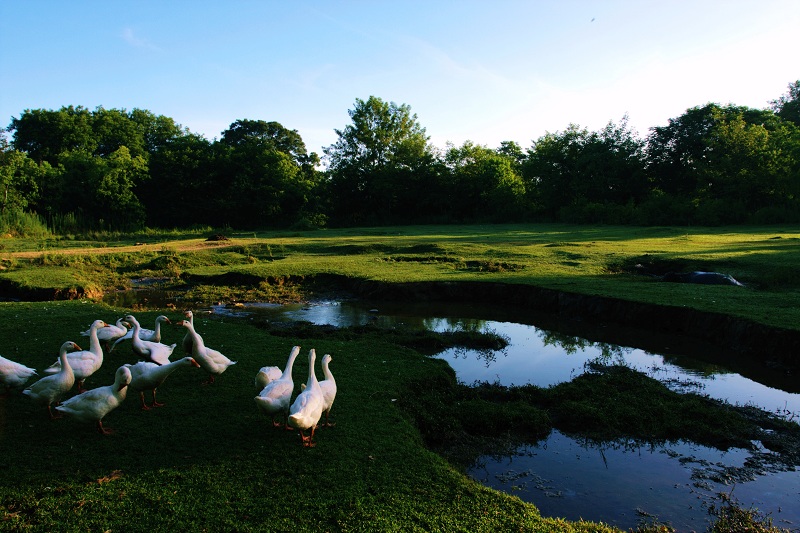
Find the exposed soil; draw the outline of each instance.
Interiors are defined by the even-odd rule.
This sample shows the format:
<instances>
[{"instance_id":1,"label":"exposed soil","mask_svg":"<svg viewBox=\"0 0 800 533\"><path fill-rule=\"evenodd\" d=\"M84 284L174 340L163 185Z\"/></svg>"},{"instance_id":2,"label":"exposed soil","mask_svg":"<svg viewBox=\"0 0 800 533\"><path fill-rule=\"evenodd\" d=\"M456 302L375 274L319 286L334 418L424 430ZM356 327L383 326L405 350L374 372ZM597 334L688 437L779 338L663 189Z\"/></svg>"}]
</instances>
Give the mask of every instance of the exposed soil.
<instances>
[{"instance_id":1,"label":"exposed soil","mask_svg":"<svg viewBox=\"0 0 800 533\"><path fill-rule=\"evenodd\" d=\"M35 251L11 252L4 254L9 257L24 258L29 259L39 257L47 254L70 255L102 254L115 253L128 253L146 251L156 252L163 249L164 243L140 243L134 245L110 247L80 248L66 248L55 251ZM203 241L192 240L184 242L171 241L168 248L177 252L191 252L236 246L235 243L226 237L220 239L213 236Z\"/></svg>"},{"instance_id":2,"label":"exposed soil","mask_svg":"<svg viewBox=\"0 0 800 533\"><path fill-rule=\"evenodd\" d=\"M298 294L311 291L333 293L343 290L361 299L425 302L430 301L496 304L500 302L553 316L568 317L570 321L613 324L645 330L666 335L687 336L713 345L740 356L745 356L763 365L795 375L800 371L800 331L774 327L730 315L700 311L691 308L636 302L606 297L574 293L520 284L476 282L424 282L390 283L331 275L309 277L293 276L265 279L250 275L231 274L212 277L185 278L188 284L223 286L273 286L277 285L308 286L309 290L297 289ZM97 298L102 295L86 294L80 289L65 291L39 289L35 290L25 289L5 280L0 280L0 292L10 298L37 301L83 298ZM225 241L193 242L178 247L179 251L229 246ZM74 250L70 253L108 253L108 248ZM136 247L123 247L120 251L132 249ZM34 255L42 252L25 252Z\"/></svg>"},{"instance_id":3,"label":"exposed soil","mask_svg":"<svg viewBox=\"0 0 800 533\"><path fill-rule=\"evenodd\" d=\"M665 334L688 336L717 346L736 354L745 355L773 369L781 369L790 374L800 372L800 331L772 327L742 318L718 313L704 312L689 308L627 301L613 298L572 293L527 285L499 283L461 282L382 283L373 281L347 279L346 283L351 291L361 298L384 299L403 301L433 301L502 303L548 314L567 317L571 320L617 324Z\"/></svg>"}]
</instances>

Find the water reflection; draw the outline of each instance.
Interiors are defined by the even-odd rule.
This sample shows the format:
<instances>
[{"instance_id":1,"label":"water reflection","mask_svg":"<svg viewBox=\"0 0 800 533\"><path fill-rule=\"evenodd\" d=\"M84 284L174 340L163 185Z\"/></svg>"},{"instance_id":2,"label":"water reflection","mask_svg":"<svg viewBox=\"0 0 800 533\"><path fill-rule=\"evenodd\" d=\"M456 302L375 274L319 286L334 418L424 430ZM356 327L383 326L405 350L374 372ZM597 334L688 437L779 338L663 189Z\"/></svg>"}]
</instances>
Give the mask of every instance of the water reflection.
<instances>
[{"instance_id":1,"label":"water reflection","mask_svg":"<svg viewBox=\"0 0 800 533\"><path fill-rule=\"evenodd\" d=\"M436 355L452 365L461 383L494 382L504 385L532 384L545 387L568 381L585 372L592 362L624 364L657 379L676 390L698 392L739 405L754 405L769 411L800 415L800 386L794 379L755 366L690 340L638 331L628 331L595 324L556 324L552 318L503 307L417 303L328 301L305 305L249 304L234 308L215 306L209 310L217 314L258 314L273 321L307 321L319 325L354 326L374 323L385 328L401 326L443 332L463 330L492 332L508 337L509 345L502 351L453 348ZM484 458L468 473L482 483L535 503L544 515L607 522L622 528L634 528L641 520L654 515L682 531L706 529L708 504L721 492L729 493L746 507L752 506L771 515L776 526L796 528L800 525L800 471L777 472L751 479L725 477L732 467L741 466L751 452L733 449L726 452L682 442L647 448L634 443L595 444L577 441L554 430L542 443L518 448L513 454ZM760 379L749 378L736 371L736 364Z\"/></svg>"},{"instance_id":2,"label":"water reflection","mask_svg":"<svg viewBox=\"0 0 800 533\"><path fill-rule=\"evenodd\" d=\"M646 447L633 442L598 445L574 440L554 430L547 439L536 445L520 447L514 455L496 458L487 458L469 471L469 475L480 482L534 503L544 516L556 516L574 520L582 519L600 520L624 529L633 528L642 521L647 522L655 517L669 523L679 531L704 531L709 520L708 507L712 504L719 505L718 493L728 494L748 507L752 505L771 517L775 525L795 528L800 522L798 472L787 472L756 478L746 482L734 482L725 476L731 466L741 467L749 455L745 450L732 449L725 452L686 442L677 442L658 447Z\"/></svg>"}]
</instances>

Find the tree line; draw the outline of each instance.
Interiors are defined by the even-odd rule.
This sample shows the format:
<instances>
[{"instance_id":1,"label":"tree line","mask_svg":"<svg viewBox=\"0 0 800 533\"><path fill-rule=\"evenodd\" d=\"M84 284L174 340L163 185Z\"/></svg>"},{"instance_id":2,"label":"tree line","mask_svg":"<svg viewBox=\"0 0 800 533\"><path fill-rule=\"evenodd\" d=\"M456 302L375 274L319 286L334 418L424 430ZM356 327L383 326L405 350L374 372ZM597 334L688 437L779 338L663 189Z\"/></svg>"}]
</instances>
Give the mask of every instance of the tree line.
<instances>
[{"instance_id":1,"label":"tree line","mask_svg":"<svg viewBox=\"0 0 800 533\"><path fill-rule=\"evenodd\" d=\"M349 124L336 131L337 141L318 154L308 152L299 133L273 121L240 119L211 141L168 118L142 109L127 110L65 106L58 110L31 109L14 118L0 139L0 217L15 213L34 213L61 230L89 229L130 230L144 227L185 228L198 225L239 229L410 224L546 221L642 225L771 223L800 222L800 79L763 109L711 103L692 108L642 137L628 126L626 117L595 132L571 123L565 130L543 135L526 148L510 140L493 149L468 141L459 146L434 147L412 108L375 97L356 99Z\"/></svg>"}]
</instances>

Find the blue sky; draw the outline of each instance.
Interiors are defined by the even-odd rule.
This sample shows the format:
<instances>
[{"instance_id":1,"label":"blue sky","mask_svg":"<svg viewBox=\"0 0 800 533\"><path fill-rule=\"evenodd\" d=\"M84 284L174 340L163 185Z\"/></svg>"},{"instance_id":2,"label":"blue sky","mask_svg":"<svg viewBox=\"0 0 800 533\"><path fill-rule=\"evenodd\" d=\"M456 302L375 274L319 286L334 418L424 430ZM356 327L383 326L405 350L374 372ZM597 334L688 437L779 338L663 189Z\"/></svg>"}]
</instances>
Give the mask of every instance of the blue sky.
<instances>
[{"instance_id":1,"label":"blue sky","mask_svg":"<svg viewBox=\"0 0 800 533\"><path fill-rule=\"evenodd\" d=\"M336 142L336 130L346 126L356 99L372 96L410 106L436 147L470 141L494 148L507 139L527 148L546 132L563 131L571 122L595 131L626 116L640 135L693 107L710 102L765 108L800 76L800 1L796 0L582 0L539 1L497 0L297 1L111 0L97 1L24 0L0 2L0 127L27 109L58 109L65 105L127 109L140 108L171 117L190 130L213 140L236 119L275 121L299 132L311 152Z\"/></svg>"}]
</instances>

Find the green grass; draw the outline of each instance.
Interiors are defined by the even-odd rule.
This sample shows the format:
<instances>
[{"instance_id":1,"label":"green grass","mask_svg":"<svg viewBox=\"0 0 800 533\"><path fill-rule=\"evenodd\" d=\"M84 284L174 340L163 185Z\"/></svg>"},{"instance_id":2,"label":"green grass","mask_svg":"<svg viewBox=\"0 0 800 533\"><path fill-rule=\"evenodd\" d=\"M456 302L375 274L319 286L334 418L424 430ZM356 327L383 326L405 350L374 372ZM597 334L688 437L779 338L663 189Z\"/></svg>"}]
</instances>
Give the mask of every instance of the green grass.
<instances>
[{"instance_id":1,"label":"green grass","mask_svg":"<svg viewBox=\"0 0 800 533\"><path fill-rule=\"evenodd\" d=\"M56 242L33 259L12 254L18 240L3 240L5 249L0 251L0 280L22 287L97 292L98 288L116 286L121 278L160 275L180 279L211 280L218 285L220 275L239 274L265 280L333 274L362 279L392 282L438 281L478 281L528 284L565 291L692 308L743 317L773 326L794 329L800 328L800 280L795 274L800 261L800 226L715 228L573 226L544 224L538 225L425 226L286 232L231 233L229 242L207 243L204 238L160 235L158 244L127 252L114 251L118 246L98 242L105 271L88 253L68 254ZM744 289L725 286L703 286L655 282L653 277L638 273L637 264L653 269L673 267L686 271L703 270L726 273L749 286ZM118 245L134 244L133 238Z\"/></svg>"},{"instance_id":2,"label":"green grass","mask_svg":"<svg viewBox=\"0 0 800 533\"><path fill-rule=\"evenodd\" d=\"M424 531L612 531L603 526L541 518L534 506L475 484L422 445L420 435L395 402L407 382L449 372L445 363L372 337L367 341L278 337L239 321L212 320L201 315L195 321L207 343L238 361L209 387L199 384L206 377L200 369L182 369L169 377L157 396L168 405L145 413L133 394L104 420L116 433L105 438L94 427L67 419L50 422L44 409L18 393L0 401L0 529L7 531ZM293 371L297 389L307 374L307 348L334 355L332 368L340 391L331 414L337 426L318 430L316 448L302 448L297 433L274 429L253 402L255 372L265 364L283 366L294 343L304 347ZM86 344L78 334L96 317L113 322L123 311L83 302L51 302L47 303L0 303L2 355L40 369L55 361L57 348L67 338ZM101 369L86 381L89 388L111 383L117 365L135 361L126 344L107 356ZM167 328L165 342L181 342L183 328ZM137 313L141 323L150 324L157 312Z\"/></svg>"},{"instance_id":3,"label":"green grass","mask_svg":"<svg viewBox=\"0 0 800 533\"><path fill-rule=\"evenodd\" d=\"M311 329L286 338L246 322L198 317L196 323L207 343L238 361L211 386L201 386L203 371L184 368L169 377L158 395L168 406L144 413L133 395L104 421L117 432L108 438L72 420L48 421L46 412L19 394L0 402L0 531L494 531L614 531L603 525L541 518L533 505L475 484L424 444L441 427L440 438L468 434L472 411L500 422L535 418L531 433L549 418L568 430L562 403L584 394L586 404L603 404L596 395L615 386L591 377L550 392L562 409L537 393L538 407L514 390L501 406L485 395L495 391L469 391L455 401L446 388L424 385L454 383L446 363L418 354L430 341L377 335L327 335ZM201 282L239 278L259 281L253 286L213 289L205 297L273 294L282 299L303 294L286 279L307 280L328 274L388 282L475 281L529 284L566 291L688 307L740 316L775 326L798 329L800 290L793 274L800 259L800 227L716 228L647 228L544 225L495 226L374 228L228 235L231 240L210 244L196 235L160 235L128 252L120 247L140 243L139 235L117 240L25 242L16 239L0 241L0 286L98 295L137 276L168 276L175 284L191 279ZM255 372L263 365L283 366L293 344L304 346L293 373L297 385L305 381L307 348L334 355L331 367L340 389L332 415L338 425L318 431L317 448L303 449L296 434L272 429L253 401ZM128 312L83 300L34 303L0 303L0 355L42 370L56 359L58 347L65 339L87 344L79 335L96 317L111 322ZM726 272L747 284L747 288L666 284L635 272L637 264ZM135 361L127 346L109 355L100 371L86 382L89 388L111 383L118 364ZM655 419L686 398L647 393L666 403L653 405ZM135 313L144 325L151 324L161 309ZM165 342L180 342L184 330L166 330ZM98 247L97 253L69 253L74 248ZM592 414L575 403L575 411L592 420ZM613 417L635 416L635 412L609 413ZM666 438L683 430L670 425ZM645 424L637 429L644 433L656 431ZM31 257L14 253L39 250Z\"/></svg>"}]
</instances>

